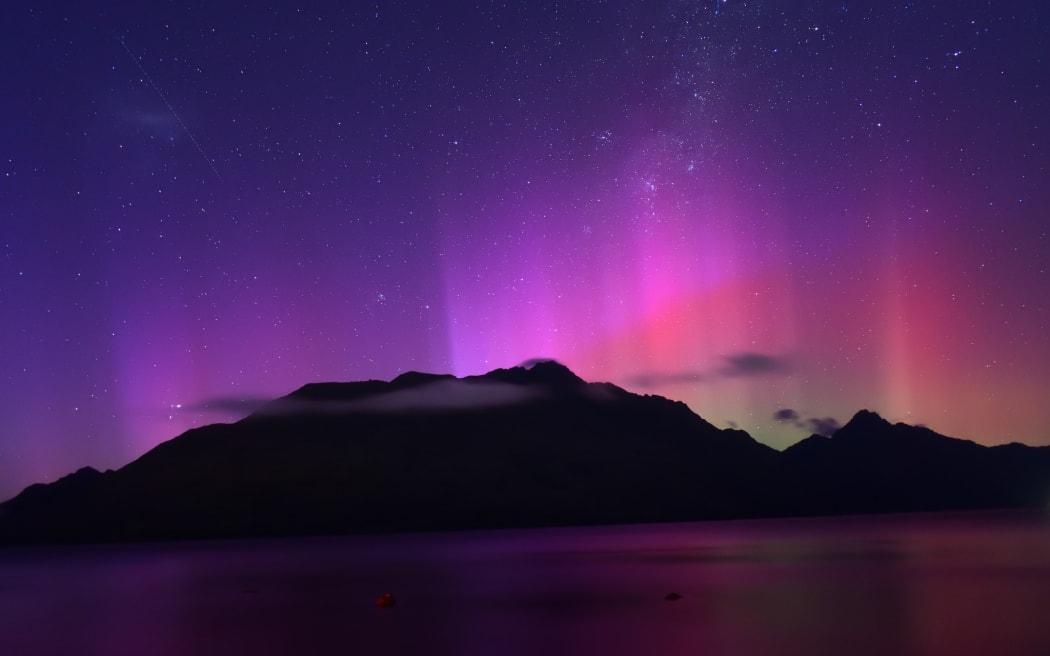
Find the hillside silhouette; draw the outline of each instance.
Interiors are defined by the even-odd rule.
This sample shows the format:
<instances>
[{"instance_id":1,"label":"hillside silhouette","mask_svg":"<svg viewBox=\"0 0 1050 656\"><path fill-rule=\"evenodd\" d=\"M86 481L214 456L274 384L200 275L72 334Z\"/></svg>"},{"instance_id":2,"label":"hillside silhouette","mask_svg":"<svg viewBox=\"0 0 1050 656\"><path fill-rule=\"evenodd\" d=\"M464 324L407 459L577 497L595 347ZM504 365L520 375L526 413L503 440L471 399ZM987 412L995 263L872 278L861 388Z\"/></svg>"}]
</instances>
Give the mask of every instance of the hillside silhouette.
<instances>
[{"instance_id":1,"label":"hillside silhouette","mask_svg":"<svg viewBox=\"0 0 1050 656\"><path fill-rule=\"evenodd\" d=\"M549 361L465 378L411 372L387 382L315 383L275 400L239 422L196 428L160 445L119 470L102 472L86 467L49 485L34 485L0 506L0 541L8 543L123 541L299 535L673 521L821 514L1041 507L1050 495L1050 449L1018 445L986 447L903 424L892 424L864 410L830 437L812 436L780 453L756 441L743 431L716 428L681 403L657 396L633 394L609 383L587 383L559 363Z\"/></svg>"}]
</instances>

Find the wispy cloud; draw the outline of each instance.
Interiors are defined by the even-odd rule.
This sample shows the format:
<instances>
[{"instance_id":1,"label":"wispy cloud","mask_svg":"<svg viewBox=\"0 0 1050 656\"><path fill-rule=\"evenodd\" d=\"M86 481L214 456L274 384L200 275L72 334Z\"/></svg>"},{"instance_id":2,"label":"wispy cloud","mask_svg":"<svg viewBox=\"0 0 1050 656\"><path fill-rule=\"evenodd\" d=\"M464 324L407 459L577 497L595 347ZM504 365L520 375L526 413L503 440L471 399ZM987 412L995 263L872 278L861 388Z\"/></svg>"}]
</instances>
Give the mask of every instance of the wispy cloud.
<instances>
[{"instance_id":1,"label":"wispy cloud","mask_svg":"<svg viewBox=\"0 0 1050 656\"><path fill-rule=\"evenodd\" d=\"M670 372L647 372L634 375L630 378L630 382L640 387L649 388L670 385L678 385L698 383L703 381L707 378L704 373L699 371L674 371Z\"/></svg>"},{"instance_id":2,"label":"wispy cloud","mask_svg":"<svg viewBox=\"0 0 1050 656\"><path fill-rule=\"evenodd\" d=\"M780 373L787 373L790 369L786 359L766 354L751 352L742 352L723 356L725 364L720 370L723 375L732 377L751 376L761 376Z\"/></svg>"},{"instance_id":3,"label":"wispy cloud","mask_svg":"<svg viewBox=\"0 0 1050 656\"><path fill-rule=\"evenodd\" d=\"M643 388L649 388L673 385L688 385L715 381L726 378L755 377L790 373L791 367L787 358L775 355L753 352L739 352L721 356L722 364L708 370L688 369L665 371L649 371L636 374L629 379L630 383Z\"/></svg>"},{"instance_id":4,"label":"wispy cloud","mask_svg":"<svg viewBox=\"0 0 1050 656\"><path fill-rule=\"evenodd\" d=\"M829 417L823 418L811 418L807 420L807 425L810 431L820 435L829 436L835 433L841 426L837 419Z\"/></svg>"},{"instance_id":5,"label":"wispy cloud","mask_svg":"<svg viewBox=\"0 0 1050 656\"><path fill-rule=\"evenodd\" d=\"M354 402L360 410L387 412L430 410L460 410L509 405L530 401L542 396L546 391L542 388L517 385L509 383L450 380L443 380L425 385L408 389L395 391L371 397Z\"/></svg>"},{"instance_id":6,"label":"wispy cloud","mask_svg":"<svg viewBox=\"0 0 1050 656\"><path fill-rule=\"evenodd\" d=\"M532 358L526 360L517 366L525 369L530 370L537 365L550 362L558 363L557 359L551 358L538 357Z\"/></svg>"},{"instance_id":7,"label":"wispy cloud","mask_svg":"<svg viewBox=\"0 0 1050 656\"><path fill-rule=\"evenodd\" d=\"M273 399L258 397L212 397L190 404L183 405L182 409L204 413L225 414L249 414L261 408Z\"/></svg>"},{"instance_id":8,"label":"wispy cloud","mask_svg":"<svg viewBox=\"0 0 1050 656\"><path fill-rule=\"evenodd\" d=\"M445 379L405 389L397 389L354 400L315 400L296 398L285 398L269 403L261 411L268 415L319 414L340 414L357 412L388 413L430 411L455 411L511 405L528 402L542 397L547 392L541 387L516 385L511 383L452 379Z\"/></svg>"},{"instance_id":9,"label":"wispy cloud","mask_svg":"<svg viewBox=\"0 0 1050 656\"><path fill-rule=\"evenodd\" d=\"M840 422L832 417L825 417L821 418L813 417L804 418L795 410L788 408L776 410L772 418L778 422L790 424L800 429L819 435L830 436L841 427Z\"/></svg>"}]
</instances>

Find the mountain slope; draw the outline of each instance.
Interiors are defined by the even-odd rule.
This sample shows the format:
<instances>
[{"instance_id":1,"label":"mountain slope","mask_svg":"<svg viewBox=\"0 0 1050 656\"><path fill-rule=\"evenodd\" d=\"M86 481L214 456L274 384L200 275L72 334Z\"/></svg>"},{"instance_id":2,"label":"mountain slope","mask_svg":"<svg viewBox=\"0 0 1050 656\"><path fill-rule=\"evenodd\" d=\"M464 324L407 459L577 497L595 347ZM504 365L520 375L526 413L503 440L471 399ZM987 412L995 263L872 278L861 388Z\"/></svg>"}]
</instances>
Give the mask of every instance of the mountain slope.
<instances>
[{"instance_id":1,"label":"mountain slope","mask_svg":"<svg viewBox=\"0 0 1050 656\"><path fill-rule=\"evenodd\" d=\"M970 441L943 436L927 428L900 423L892 424L873 412L863 410L829 438L815 435L786 449L783 454L789 465L807 484L808 499L805 504L816 513L922 511L1015 507L1039 507L1050 498L1050 448L1015 445L987 448Z\"/></svg>"},{"instance_id":2,"label":"mountain slope","mask_svg":"<svg viewBox=\"0 0 1050 656\"><path fill-rule=\"evenodd\" d=\"M762 483L782 476L778 453L739 431L720 431L680 404L660 397L638 396L608 384L587 384L557 363L541 363L530 369L498 370L484 376L460 379L408 373L391 382L307 385L238 423L197 428L159 446L122 469L93 477L93 485L65 503L42 506L23 494L1 506L0 535L10 540L121 540L622 522L755 516L784 512L779 500L761 495Z\"/></svg>"},{"instance_id":3,"label":"mountain slope","mask_svg":"<svg viewBox=\"0 0 1050 656\"><path fill-rule=\"evenodd\" d=\"M665 521L808 514L1040 506L1050 491L1050 450L1015 445L989 448L902 424L893 425L864 410L830 438L813 436L781 453L759 443L742 431L717 429L681 403L655 396L638 396L608 383L586 383L557 362L541 362L530 368L512 368L464 378L411 372L389 381L311 384L272 402L238 423L198 428L162 444L120 470L101 473L87 468L52 484L32 486L0 507L0 542L46 542L171 539Z\"/></svg>"}]
</instances>

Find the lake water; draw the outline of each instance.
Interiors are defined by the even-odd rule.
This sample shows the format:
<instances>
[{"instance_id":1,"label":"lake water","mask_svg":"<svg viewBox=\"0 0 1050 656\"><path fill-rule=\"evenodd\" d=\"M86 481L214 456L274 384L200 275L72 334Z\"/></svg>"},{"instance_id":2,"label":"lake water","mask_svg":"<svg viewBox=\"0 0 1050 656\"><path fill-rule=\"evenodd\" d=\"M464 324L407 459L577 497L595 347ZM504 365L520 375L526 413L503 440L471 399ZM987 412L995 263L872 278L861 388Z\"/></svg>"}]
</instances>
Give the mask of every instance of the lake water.
<instances>
[{"instance_id":1,"label":"lake water","mask_svg":"<svg viewBox=\"0 0 1050 656\"><path fill-rule=\"evenodd\" d=\"M0 550L0 653L7 655L90 655L372 654L542 655L572 654L735 655L1050 655L1050 515L1014 513L774 520L381 536ZM386 591L396 596L395 608L379 608L375 600Z\"/></svg>"}]
</instances>

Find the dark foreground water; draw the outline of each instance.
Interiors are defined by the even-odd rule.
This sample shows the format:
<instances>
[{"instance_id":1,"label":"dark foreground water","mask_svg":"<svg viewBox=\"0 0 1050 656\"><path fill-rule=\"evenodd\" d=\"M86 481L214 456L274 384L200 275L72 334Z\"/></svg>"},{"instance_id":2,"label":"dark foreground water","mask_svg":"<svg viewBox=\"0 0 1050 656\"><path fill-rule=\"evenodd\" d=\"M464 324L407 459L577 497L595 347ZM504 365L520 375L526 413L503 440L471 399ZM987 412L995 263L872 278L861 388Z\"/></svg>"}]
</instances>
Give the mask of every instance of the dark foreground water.
<instances>
[{"instance_id":1,"label":"dark foreground water","mask_svg":"<svg viewBox=\"0 0 1050 656\"><path fill-rule=\"evenodd\" d=\"M511 655L528 654L762 655L766 654L907 656L916 654L1031 656L1050 654L1050 515L986 514L785 520L263 541L0 550L0 653L7 655L409 654ZM374 601L385 591L395 594L397 606L380 609Z\"/></svg>"}]
</instances>

